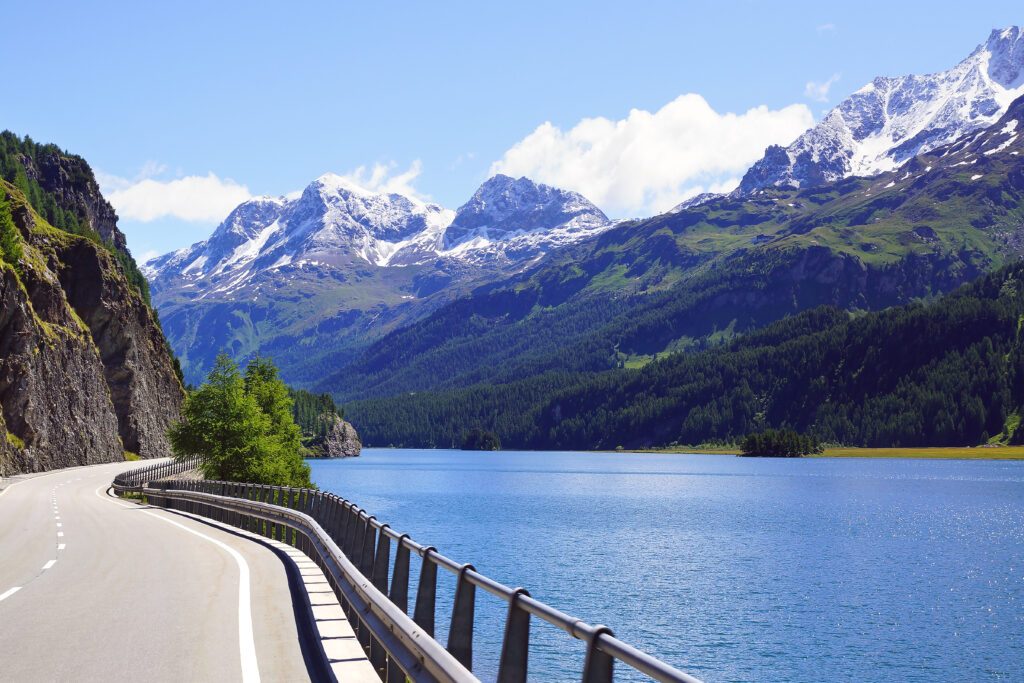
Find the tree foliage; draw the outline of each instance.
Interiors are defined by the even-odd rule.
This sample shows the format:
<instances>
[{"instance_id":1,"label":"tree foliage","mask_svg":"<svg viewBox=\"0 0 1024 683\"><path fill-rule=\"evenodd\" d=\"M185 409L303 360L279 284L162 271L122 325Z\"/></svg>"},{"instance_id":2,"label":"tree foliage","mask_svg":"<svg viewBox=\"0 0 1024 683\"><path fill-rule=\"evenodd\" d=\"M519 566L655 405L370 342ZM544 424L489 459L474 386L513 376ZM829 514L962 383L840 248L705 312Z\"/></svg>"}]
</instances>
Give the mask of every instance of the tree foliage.
<instances>
[{"instance_id":1,"label":"tree foliage","mask_svg":"<svg viewBox=\"0 0 1024 683\"><path fill-rule=\"evenodd\" d=\"M277 376L277 370L269 360L257 359L250 363L244 375L229 357L221 354L204 384L187 396L181 420L169 429L169 437L176 457L202 456L204 476L211 479L289 486L311 486L309 466L304 463L300 431L291 416L292 406L287 387Z\"/></svg>"},{"instance_id":2,"label":"tree foliage","mask_svg":"<svg viewBox=\"0 0 1024 683\"><path fill-rule=\"evenodd\" d=\"M462 440L461 450L488 451L496 451L501 449L501 444L499 438L492 432L478 428L474 428L467 432Z\"/></svg>"},{"instance_id":3,"label":"tree foliage","mask_svg":"<svg viewBox=\"0 0 1024 683\"><path fill-rule=\"evenodd\" d=\"M23 255L21 236L13 221L9 204L5 196L0 193L0 258L12 266L19 272L21 271L20 261Z\"/></svg>"},{"instance_id":4,"label":"tree foliage","mask_svg":"<svg viewBox=\"0 0 1024 683\"><path fill-rule=\"evenodd\" d=\"M743 456L766 457L799 457L822 452L821 444L813 437L802 435L795 431L787 429L779 430L768 429L763 432L748 434L741 443L741 452Z\"/></svg>"}]
</instances>

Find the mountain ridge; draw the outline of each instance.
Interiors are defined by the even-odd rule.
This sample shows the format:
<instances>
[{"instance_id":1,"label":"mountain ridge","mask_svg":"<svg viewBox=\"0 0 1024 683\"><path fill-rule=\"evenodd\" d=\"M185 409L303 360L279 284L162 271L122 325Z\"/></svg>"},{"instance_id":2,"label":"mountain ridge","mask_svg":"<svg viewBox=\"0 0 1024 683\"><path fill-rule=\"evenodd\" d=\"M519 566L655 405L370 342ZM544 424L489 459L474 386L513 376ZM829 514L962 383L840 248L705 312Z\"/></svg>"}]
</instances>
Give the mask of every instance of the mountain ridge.
<instances>
[{"instance_id":1,"label":"mountain ridge","mask_svg":"<svg viewBox=\"0 0 1024 683\"><path fill-rule=\"evenodd\" d=\"M542 258L549 251L590 238L614 225L598 208L580 195L523 179L496 176L487 180L465 205L454 211L396 193L372 192L336 174L323 174L300 192L278 197L257 197L237 206L207 240L153 259L144 266L171 342L178 349L189 381L199 381L220 349L241 356L291 347L307 333L317 334L316 351L325 363L342 356L366 339L425 314L448 299L483 282L498 280ZM301 385L304 377L294 367L310 360L296 351L294 363L287 350L279 360L286 378ZM210 339L199 339L200 327Z\"/></svg>"},{"instance_id":2,"label":"mountain ridge","mask_svg":"<svg viewBox=\"0 0 1024 683\"><path fill-rule=\"evenodd\" d=\"M1011 102L1024 93L1024 30L1020 26L992 30L989 38L958 64L949 70L921 76L877 77L832 109L821 122L785 147L776 145L768 148L764 156L748 170L734 194L745 196L769 186L807 187L851 176L870 176L895 169L913 157L991 124L1003 114Z\"/></svg>"}]
</instances>

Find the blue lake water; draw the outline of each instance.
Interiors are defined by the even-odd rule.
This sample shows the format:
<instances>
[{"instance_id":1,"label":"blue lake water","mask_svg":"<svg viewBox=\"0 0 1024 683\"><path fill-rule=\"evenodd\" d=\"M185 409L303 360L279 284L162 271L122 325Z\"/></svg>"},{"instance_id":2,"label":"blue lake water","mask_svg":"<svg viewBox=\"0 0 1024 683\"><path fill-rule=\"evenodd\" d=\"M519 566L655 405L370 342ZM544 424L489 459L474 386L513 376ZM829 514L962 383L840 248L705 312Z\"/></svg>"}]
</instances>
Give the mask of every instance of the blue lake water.
<instances>
[{"instance_id":1,"label":"blue lake water","mask_svg":"<svg viewBox=\"0 0 1024 683\"><path fill-rule=\"evenodd\" d=\"M506 584L528 588L533 596L588 622L608 624L619 637L708 682L853 680L930 681L941 679L1024 681L1024 462L857 459L747 459L724 456L526 452L470 453L457 451L369 449L358 459L310 462L317 485L355 502L394 528ZM584 649L580 642L534 619L529 678L540 681L578 681ZM505 614L505 605L478 590L475 672L485 681L494 677ZM453 582L447 577L439 588L438 635L444 643ZM643 680L618 667L618 680Z\"/></svg>"}]
</instances>

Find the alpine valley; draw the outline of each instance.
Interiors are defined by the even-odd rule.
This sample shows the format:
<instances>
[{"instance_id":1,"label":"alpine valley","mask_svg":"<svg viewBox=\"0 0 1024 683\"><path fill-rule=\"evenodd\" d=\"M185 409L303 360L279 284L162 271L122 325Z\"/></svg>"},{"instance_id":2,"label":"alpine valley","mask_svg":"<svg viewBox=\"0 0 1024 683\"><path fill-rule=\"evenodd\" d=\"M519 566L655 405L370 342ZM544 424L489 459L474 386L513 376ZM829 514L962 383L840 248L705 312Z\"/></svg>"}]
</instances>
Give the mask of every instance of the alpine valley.
<instances>
[{"instance_id":1,"label":"alpine valley","mask_svg":"<svg viewBox=\"0 0 1024 683\"><path fill-rule=\"evenodd\" d=\"M251 200L237 207L206 241L153 260L144 266L166 332L189 381L199 381L222 349L242 361L258 353L273 357L290 383L334 395L369 445L450 446L472 427L488 429L509 446L595 448L732 440L763 426L795 427L841 443L914 445L1014 439L1020 413L1019 268L1013 265L1024 253L1024 142L1024 32L1017 27L997 31L951 70L923 76L879 77L853 94L787 147L770 147L730 194L695 196L663 216L615 222L582 195L520 178L492 177L456 211L400 195L371 193L335 175L323 175L297 194ZM875 368L923 330L934 332L937 351L904 358L869 387L858 384L858 370ZM916 377L928 363L949 368L946 378L990 378L929 404L939 390ZM817 389L814 404L839 406L827 415L795 401L791 377ZM894 426L882 417L893 405L910 422ZM945 427L928 435L911 421ZM976 336L965 338L961 326L973 322ZM757 355L769 367L744 365Z\"/></svg>"}]
</instances>

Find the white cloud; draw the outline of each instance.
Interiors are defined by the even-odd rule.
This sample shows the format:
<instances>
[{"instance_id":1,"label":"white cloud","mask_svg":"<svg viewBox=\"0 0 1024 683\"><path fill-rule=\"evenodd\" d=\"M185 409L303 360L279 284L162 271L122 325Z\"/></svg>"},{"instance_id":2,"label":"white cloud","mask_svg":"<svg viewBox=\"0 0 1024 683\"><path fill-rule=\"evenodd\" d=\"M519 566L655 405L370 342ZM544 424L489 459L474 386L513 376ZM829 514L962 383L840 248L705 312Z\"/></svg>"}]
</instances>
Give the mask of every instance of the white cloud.
<instances>
[{"instance_id":1,"label":"white cloud","mask_svg":"<svg viewBox=\"0 0 1024 683\"><path fill-rule=\"evenodd\" d=\"M834 23L825 23L817 26L816 31L820 33L833 31L837 28Z\"/></svg>"},{"instance_id":2,"label":"white cloud","mask_svg":"<svg viewBox=\"0 0 1024 683\"><path fill-rule=\"evenodd\" d=\"M410 164L409 168L400 173L392 174L398 165L393 161L387 164L377 163L371 167L361 166L342 176L351 182L372 192L396 193L425 201L430 197L420 193L412 184L422 171L422 162L417 159Z\"/></svg>"},{"instance_id":3,"label":"white cloud","mask_svg":"<svg viewBox=\"0 0 1024 683\"><path fill-rule=\"evenodd\" d=\"M122 219L147 222L169 217L191 222L218 222L239 204L252 196L247 187L229 179L222 179L211 172L204 176L198 175L186 176L170 180L160 180L155 177L165 172L166 166L148 161L139 174L133 180L97 172L97 178L105 195Z\"/></svg>"},{"instance_id":4,"label":"white cloud","mask_svg":"<svg viewBox=\"0 0 1024 683\"><path fill-rule=\"evenodd\" d=\"M633 109L625 119L587 118L565 131L547 121L511 148L490 169L492 174L524 175L536 180L582 193L613 216L649 215L667 210L691 195L731 185L772 144L787 144L813 124L813 115L805 105L795 104L775 111L761 105L742 114L715 112L699 94L682 95L655 112Z\"/></svg>"},{"instance_id":5,"label":"white cloud","mask_svg":"<svg viewBox=\"0 0 1024 683\"><path fill-rule=\"evenodd\" d=\"M805 97L818 102L827 102L829 98L829 93L831 88L840 78L840 74L836 73L824 82L820 82L810 81L805 84Z\"/></svg>"}]
</instances>

